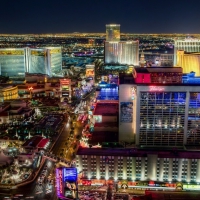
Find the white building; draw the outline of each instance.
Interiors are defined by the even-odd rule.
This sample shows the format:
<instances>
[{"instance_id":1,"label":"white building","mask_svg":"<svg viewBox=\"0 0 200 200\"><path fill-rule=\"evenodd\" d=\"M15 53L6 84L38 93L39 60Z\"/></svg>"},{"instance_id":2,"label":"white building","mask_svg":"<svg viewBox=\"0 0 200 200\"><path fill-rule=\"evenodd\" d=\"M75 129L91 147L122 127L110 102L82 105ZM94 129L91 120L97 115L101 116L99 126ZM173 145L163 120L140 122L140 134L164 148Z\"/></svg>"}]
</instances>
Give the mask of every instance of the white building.
<instances>
[{"instance_id":1,"label":"white building","mask_svg":"<svg viewBox=\"0 0 200 200\"><path fill-rule=\"evenodd\" d=\"M179 40L175 40L174 49L174 66L178 65L177 64L177 50L182 50L188 52L200 52L200 41L199 39L195 39L189 38L190 39Z\"/></svg>"},{"instance_id":2,"label":"white building","mask_svg":"<svg viewBox=\"0 0 200 200\"><path fill-rule=\"evenodd\" d=\"M156 149L152 150L136 149L125 148L123 149L93 148L80 148L77 153L76 160L76 165L79 172L83 172L84 179L111 180L119 181L122 180L126 180L135 183L138 181L152 181L169 182L168 183L185 182L188 186L192 182L200 182L200 160L199 151L176 150L178 151L159 149L161 150ZM137 184L131 184L136 186Z\"/></svg>"}]
</instances>

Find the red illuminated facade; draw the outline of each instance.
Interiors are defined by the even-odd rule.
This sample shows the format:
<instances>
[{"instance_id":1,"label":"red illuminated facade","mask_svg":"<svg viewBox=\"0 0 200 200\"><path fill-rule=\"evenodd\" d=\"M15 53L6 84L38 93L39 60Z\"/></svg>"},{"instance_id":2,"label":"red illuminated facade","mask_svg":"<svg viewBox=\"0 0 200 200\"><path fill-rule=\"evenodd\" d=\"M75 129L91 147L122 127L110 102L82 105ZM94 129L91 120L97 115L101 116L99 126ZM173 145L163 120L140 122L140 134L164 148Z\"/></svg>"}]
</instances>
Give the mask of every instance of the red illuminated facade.
<instances>
[{"instance_id":1,"label":"red illuminated facade","mask_svg":"<svg viewBox=\"0 0 200 200\"><path fill-rule=\"evenodd\" d=\"M133 75L135 83L164 83L162 84L169 83L182 83L182 68L180 67L149 67L145 68L141 67L134 68Z\"/></svg>"}]
</instances>

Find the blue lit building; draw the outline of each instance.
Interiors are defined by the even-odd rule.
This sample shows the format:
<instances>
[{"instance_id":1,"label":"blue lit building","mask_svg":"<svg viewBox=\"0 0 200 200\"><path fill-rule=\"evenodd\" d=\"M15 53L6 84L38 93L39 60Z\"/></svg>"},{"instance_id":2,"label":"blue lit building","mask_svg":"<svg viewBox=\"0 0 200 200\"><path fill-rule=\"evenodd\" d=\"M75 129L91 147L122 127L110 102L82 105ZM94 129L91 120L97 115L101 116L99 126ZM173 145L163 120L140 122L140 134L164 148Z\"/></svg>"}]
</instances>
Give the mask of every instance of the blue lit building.
<instances>
[{"instance_id":1,"label":"blue lit building","mask_svg":"<svg viewBox=\"0 0 200 200\"><path fill-rule=\"evenodd\" d=\"M119 140L128 141L133 140L137 145L144 146L167 146L200 145L200 84L193 84L189 83L185 84L136 84L124 83L119 85L119 120L120 118L119 127ZM128 110L130 113L128 118L121 105L125 102L133 106Z\"/></svg>"},{"instance_id":2,"label":"blue lit building","mask_svg":"<svg viewBox=\"0 0 200 200\"><path fill-rule=\"evenodd\" d=\"M195 76L195 72L189 72L191 73L183 74L182 79L183 83L199 84L200 84L200 76Z\"/></svg>"}]
</instances>

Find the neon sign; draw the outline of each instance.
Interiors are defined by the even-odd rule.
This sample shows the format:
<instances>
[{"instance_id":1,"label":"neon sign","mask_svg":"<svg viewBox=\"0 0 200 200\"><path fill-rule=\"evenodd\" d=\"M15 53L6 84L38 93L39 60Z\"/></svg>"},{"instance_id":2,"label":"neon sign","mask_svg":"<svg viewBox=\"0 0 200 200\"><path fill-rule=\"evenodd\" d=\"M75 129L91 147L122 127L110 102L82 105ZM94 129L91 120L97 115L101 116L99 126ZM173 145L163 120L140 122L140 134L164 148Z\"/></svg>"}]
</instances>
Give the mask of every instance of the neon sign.
<instances>
[{"instance_id":1,"label":"neon sign","mask_svg":"<svg viewBox=\"0 0 200 200\"><path fill-rule=\"evenodd\" d=\"M59 197L63 196L63 176L62 169L61 168L57 168L56 171L56 177L57 191L57 196Z\"/></svg>"},{"instance_id":2,"label":"neon sign","mask_svg":"<svg viewBox=\"0 0 200 200\"><path fill-rule=\"evenodd\" d=\"M149 89L151 91L164 91L164 87L152 86L150 86Z\"/></svg>"},{"instance_id":3,"label":"neon sign","mask_svg":"<svg viewBox=\"0 0 200 200\"><path fill-rule=\"evenodd\" d=\"M70 79L60 79L60 83L63 85L70 85L71 81Z\"/></svg>"}]
</instances>

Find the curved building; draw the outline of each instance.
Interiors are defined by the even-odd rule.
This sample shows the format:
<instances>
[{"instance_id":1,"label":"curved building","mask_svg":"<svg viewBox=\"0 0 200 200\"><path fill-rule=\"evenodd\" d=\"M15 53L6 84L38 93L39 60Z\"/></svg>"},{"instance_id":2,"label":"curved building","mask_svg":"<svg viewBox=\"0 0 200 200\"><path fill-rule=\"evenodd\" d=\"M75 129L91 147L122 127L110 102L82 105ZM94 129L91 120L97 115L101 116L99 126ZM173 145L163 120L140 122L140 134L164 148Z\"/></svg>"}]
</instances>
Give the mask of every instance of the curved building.
<instances>
[{"instance_id":1,"label":"curved building","mask_svg":"<svg viewBox=\"0 0 200 200\"><path fill-rule=\"evenodd\" d=\"M189 73L193 71L195 72L196 76L200 76L200 53L187 53L182 50L178 50L177 53L177 66L178 66L182 67L183 71L183 73Z\"/></svg>"},{"instance_id":2,"label":"curved building","mask_svg":"<svg viewBox=\"0 0 200 200\"><path fill-rule=\"evenodd\" d=\"M188 52L200 52L200 41L199 39L195 39L189 38L190 39L179 40L175 40L174 49L174 64L176 67L177 63L177 52L178 50L182 50Z\"/></svg>"}]
</instances>

